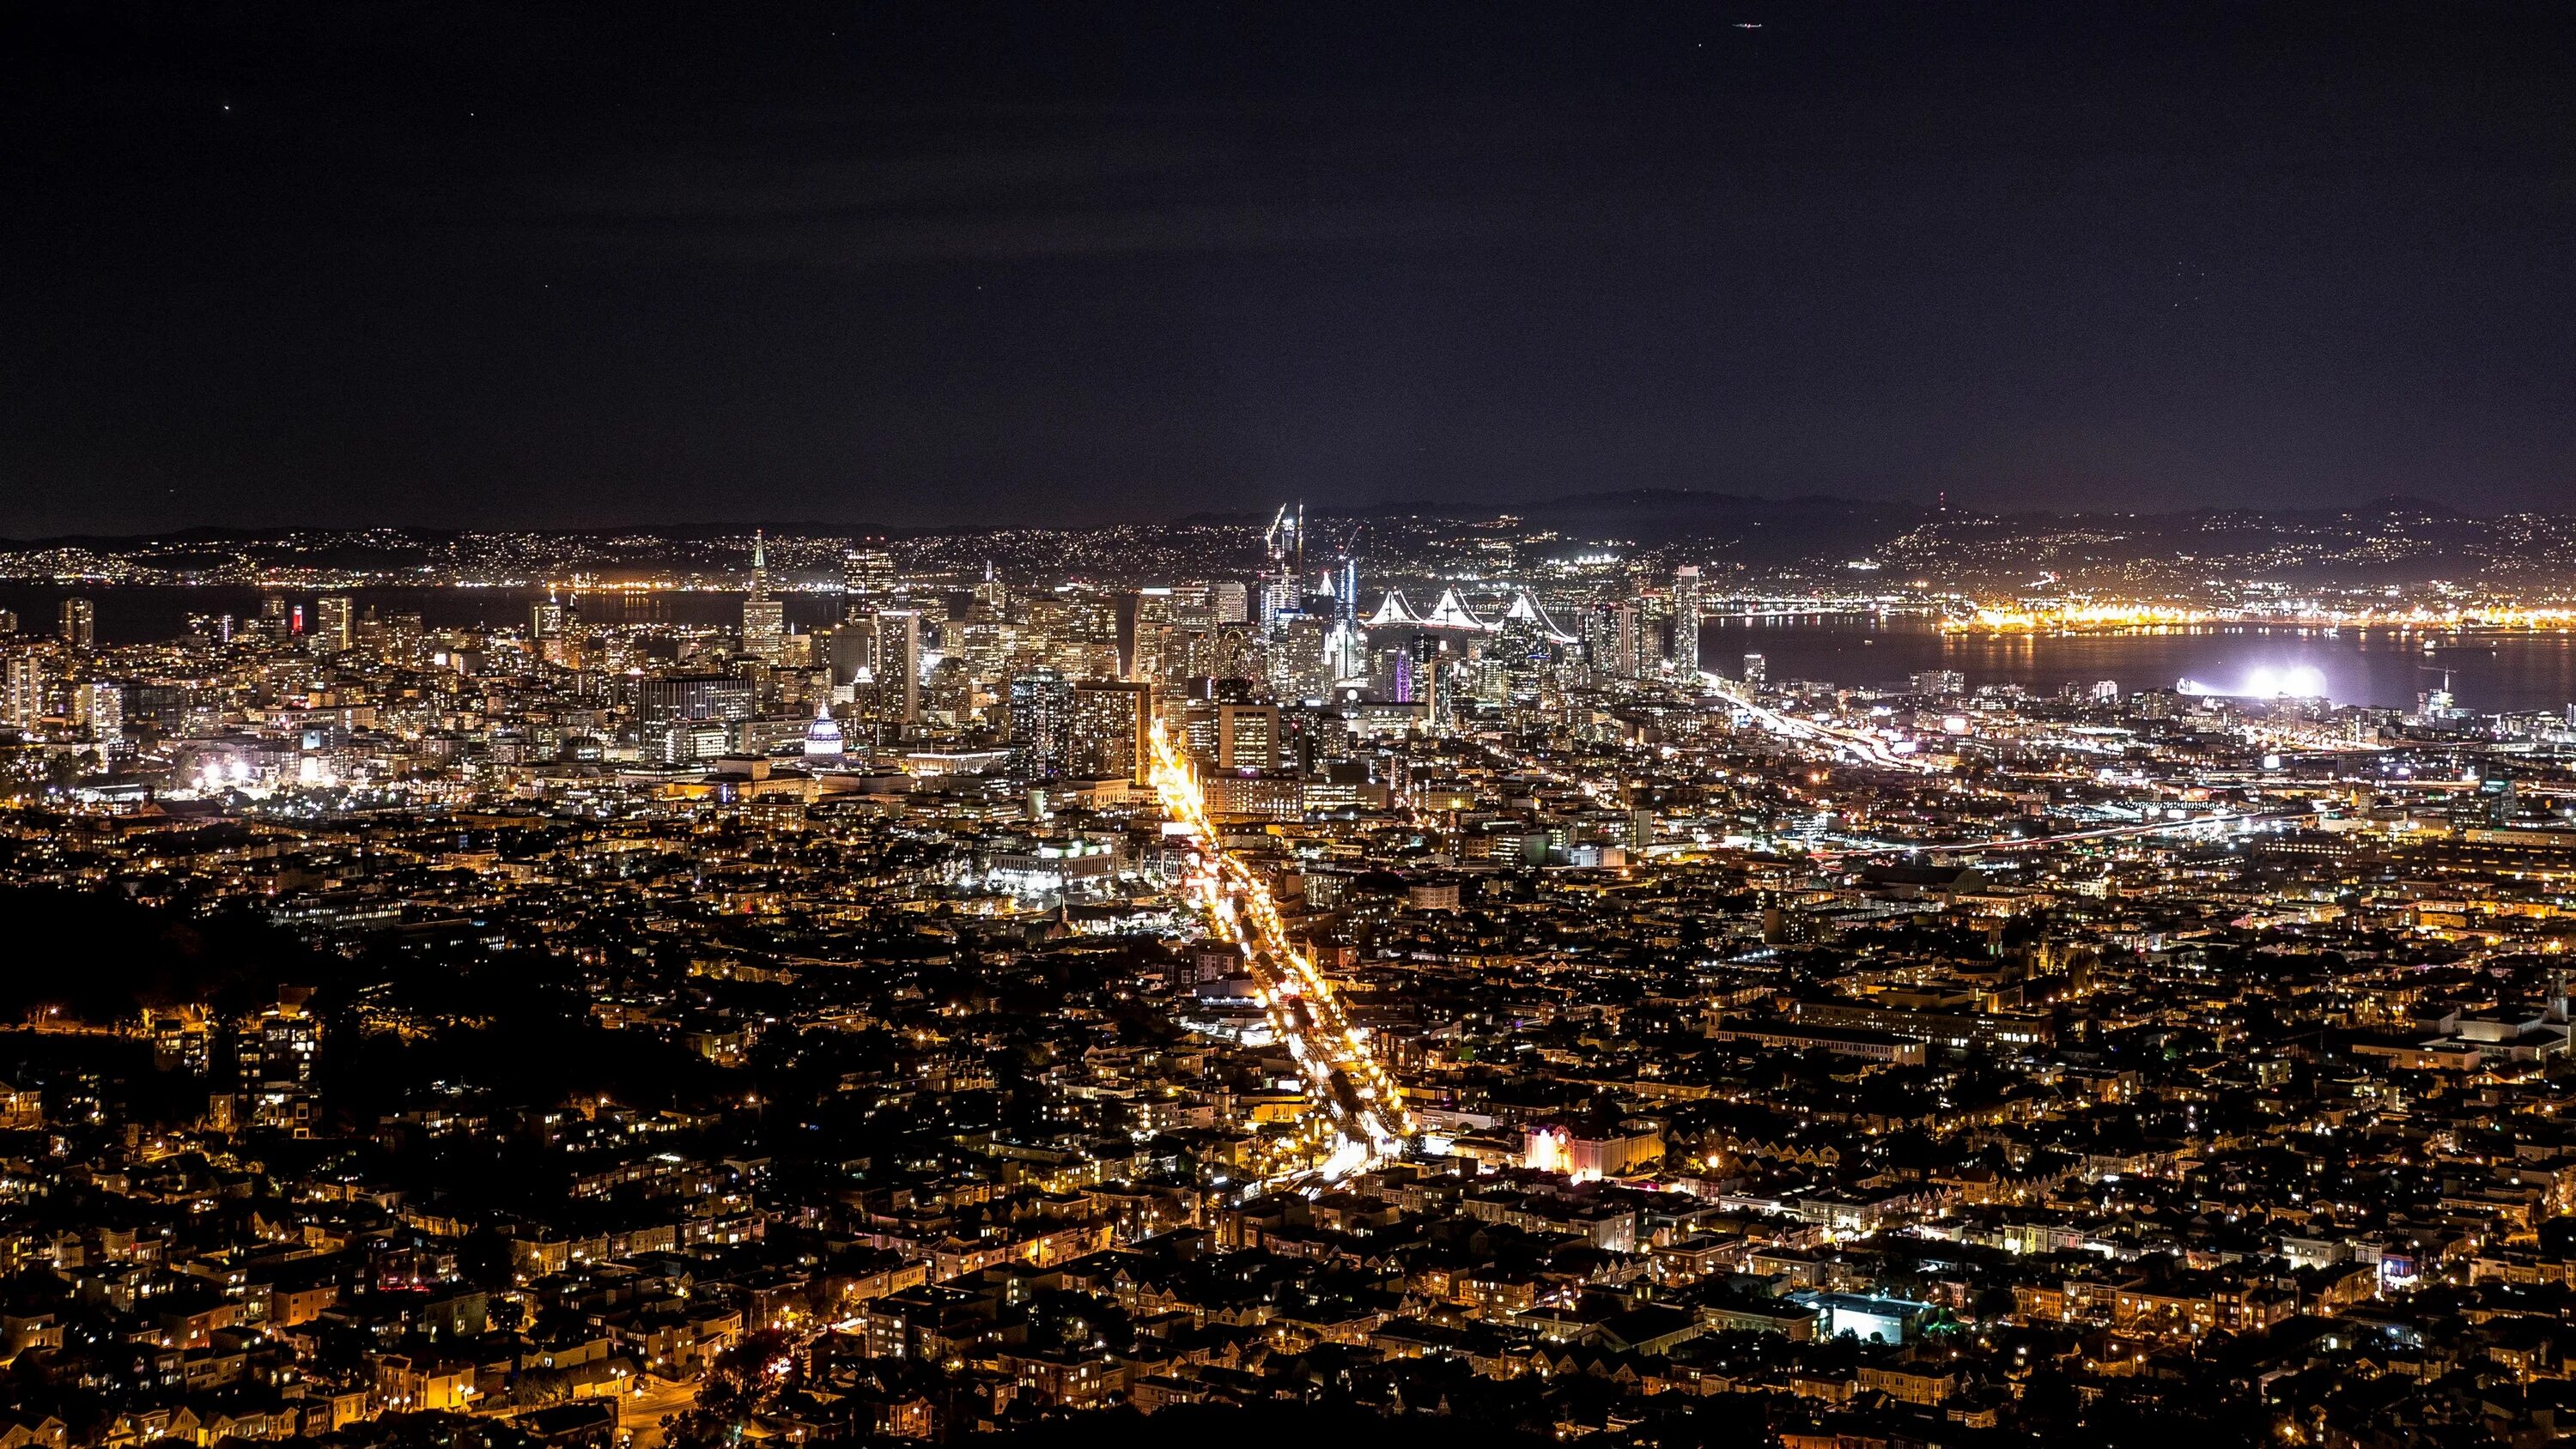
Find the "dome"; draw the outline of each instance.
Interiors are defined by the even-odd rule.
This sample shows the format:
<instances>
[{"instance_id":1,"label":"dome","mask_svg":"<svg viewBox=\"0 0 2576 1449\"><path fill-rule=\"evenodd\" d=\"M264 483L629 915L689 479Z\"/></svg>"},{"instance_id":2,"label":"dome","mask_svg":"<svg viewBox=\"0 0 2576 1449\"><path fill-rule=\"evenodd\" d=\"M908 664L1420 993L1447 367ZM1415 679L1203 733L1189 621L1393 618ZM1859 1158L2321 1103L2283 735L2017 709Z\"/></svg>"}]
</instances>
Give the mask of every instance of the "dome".
<instances>
[{"instance_id":1,"label":"dome","mask_svg":"<svg viewBox=\"0 0 2576 1449\"><path fill-rule=\"evenodd\" d=\"M827 701L818 701L815 717L809 725L804 741L803 752L808 760L822 758L837 759L844 754L845 741L842 730L830 714Z\"/></svg>"}]
</instances>

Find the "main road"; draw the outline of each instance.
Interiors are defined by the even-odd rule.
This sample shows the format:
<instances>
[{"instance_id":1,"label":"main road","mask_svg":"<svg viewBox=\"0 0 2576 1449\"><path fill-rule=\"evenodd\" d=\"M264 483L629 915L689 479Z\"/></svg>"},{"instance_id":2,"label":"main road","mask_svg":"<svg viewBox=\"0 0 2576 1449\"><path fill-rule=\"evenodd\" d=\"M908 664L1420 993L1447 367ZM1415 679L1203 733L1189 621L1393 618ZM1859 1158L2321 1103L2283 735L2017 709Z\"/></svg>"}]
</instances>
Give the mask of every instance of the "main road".
<instances>
[{"instance_id":1,"label":"main road","mask_svg":"<svg viewBox=\"0 0 2576 1449\"><path fill-rule=\"evenodd\" d=\"M1259 875L1223 846L1208 817L1194 771L1157 721L1151 730L1152 780L1172 831L1189 842L1193 857L1186 884L1216 936L1237 946L1274 1034L1294 1058L1311 1106L1338 1141L1318 1168L1324 1178L1340 1178L1400 1152L1417 1130L1396 1085L1375 1057L1365 1033L1351 1023L1334 988L1308 955L1288 937L1269 888Z\"/></svg>"}]
</instances>

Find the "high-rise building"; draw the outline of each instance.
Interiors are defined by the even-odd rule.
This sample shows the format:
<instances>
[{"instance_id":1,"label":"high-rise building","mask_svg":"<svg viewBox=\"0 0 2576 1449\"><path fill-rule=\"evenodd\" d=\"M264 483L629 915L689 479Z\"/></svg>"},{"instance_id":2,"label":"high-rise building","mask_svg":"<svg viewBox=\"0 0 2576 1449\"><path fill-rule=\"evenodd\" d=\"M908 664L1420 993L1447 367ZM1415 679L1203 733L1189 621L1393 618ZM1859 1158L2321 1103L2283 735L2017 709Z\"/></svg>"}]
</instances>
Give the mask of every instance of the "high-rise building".
<instances>
[{"instance_id":1,"label":"high-rise building","mask_svg":"<svg viewBox=\"0 0 2576 1449\"><path fill-rule=\"evenodd\" d=\"M1064 773L1069 762L1073 715L1073 687L1056 670L1040 668L1015 677L1010 683L1008 707L1014 772L1029 777L1049 777Z\"/></svg>"},{"instance_id":2,"label":"high-rise building","mask_svg":"<svg viewBox=\"0 0 2576 1449\"><path fill-rule=\"evenodd\" d=\"M844 557L844 590L851 598L852 611L865 607L867 603L882 600L896 592L897 578L893 558L889 552L880 548L861 547L848 550Z\"/></svg>"},{"instance_id":3,"label":"high-rise building","mask_svg":"<svg viewBox=\"0 0 2576 1449\"><path fill-rule=\"evenodd\" d=\"M1094 680L1074 685L1067 771L1075 776L1099 779L1124 777L1139 785L1149 781L1151 764L1150 737L1152 692L1150 686L1130 681Z\"/></svg>"},{"instance_id":4,"label":"high-rise building","mask_svg":"<svg viewBox=\"0 0 2576 1449\"><path fill-rule=\"evenodd\" d=\"M837 688L873 682L877 669L876 648L876 621L871 617L857 617L832 627L825 634L827 657L833 685Z\"/></svg>"},{"instance_id":5,"label":"high-rise building","mask_svg":"<svg viewBox=\"0 0 2576 1449\"><path fill-rule=\"evenodd\" d=\"M1743 680L1746 685L1758 688L1767 683L1767 662L1764 655L1758 652L1748 652L1743 657Z\"/></svg>"},{"instance_id":6,"label":"high-rise building","mask_svg":"<svg viewBox=\"0 0 2576 1449\"><path fill-rule=\"evenodd\" d=\"M124 734L124 694L121 685L108 681L86 681L77 686L73 695L75 723L87 731L91 738L103 744L120 741Z\"/></svg>"},{"instance_id":7,"label":"high-rise building","mask_svg":"<svg viewBox=\"0 0 2576 1449\"><path fill-rule=\"evenodd\" d=\"M1913 693L1934 698L1950 698L1966 693L1965 673L1956 670L1933 669L1916 671L1911 675L1910 688Z\"/></svg>"},{"instance_id":8,"label":"high-rise building","mask_svg":"<svg viewBox=\"0 0 2576 1449\"><path fill-rule=\"evenodd\" d=\"M1277 768L1280 739L1280 711L1276 705L1226 704L1218 706L1215 757L1220 768L1267 770Z\"/></svg>"},{"instance_id":9,"label":"high-rise building","mask_svg":"<svg viewBox=\"0 0 2576 1449\"><path fill-rule=\"evenodd\" d=\"M354 641L354 602L348 595L329 595L318 599L316 606L316 625L313 647L316 652L327 655L340 653L349 649Z\"/></svg>"},{"instance_id":10,"label":"high-rise building","mask_svg":"<svg viewBox=\"0 0 2576 1449\"><path fill-rule=\"evenodd\" d=\"M568 616L567 607L550 594L546 599L531 604L529 634L532 639L542 641L560 638L565 632Z\"/></svg>"},{"instance_id":11,"label":"high-rise building","mask_svg":"<svg viewBox=\"0 0 2576 1449\"><path fill-rule=\"evenodd\" d=\"M778 661L785 648L784 604L770 594L765 561L765 541L760 531L756 529L749 591L742 609L742 645L744 652L772 662Z\"/></svg>"},{"instance_id":12,"label":"high-rise building","mask_svg":"<svg viewBox=\"0 0 2576 1449\"><path fill-rule=\"evenodd\" d=\"M688 674L645 679L637 687L637 718L646 725L705 722L736 722L753 717L755 705L752 683L733 676L710 674Z\"/></svg>"},{"instance_id":13,"label":"high-rise building","mask_svg":"<svg viewBox=\"0 0 2576 1449\"><path fill-rule=\"evenodd\" d=\"M1674 671L1686 677L1696 676L1700 667L1701 573L1697 566L1685 565L1676 569L1673 587L1673 642L1671 660Z\"/></svg>"},{"instance_id":14,"label":"high-rise building","mask_svg":"<svg viewBox=\"0 0 2576 1449\"><path fill-rule=\"evenodd\" d=\"M1250 623L1249 593L1245 584L1239 580L1220 580L1209 584L1209 612L1212 623L1220 626Z\"/></svg>"},{"instance_id":15,"label":"high-rise building","mask_svg":"<svg viewBox=\"0 0 2576 1449\"><path fill-rule=\"evenodd\" d=\"M915 610L879 610L874 616L875 680L879 693L881 715L904 724L918 723L921 715L922 616Z\"/></svg>"},{"instance_id":16,"label":"high-rise building","mask_svg":"<svg viewBox=\"0 0 2576 1449\"><path fill-rule=\"evenodd\" d=\"M22 649L9 655L0 667L0 723L23 730L32 728L45 714L46 683L41 658L33 652Z\"/></svg>"},{"instance_id":17,"label":"high-rise building","mask_svg":"<svg viewBox=\"0 0 2576 1449\"><path fill-rule=\"evenodd\" d=\"M76 650L87 650L95 647L95 606L93 601L84 597L70 597L61 601L59 616L59 637L66 646Z\"/></svg>"}]
</instances>

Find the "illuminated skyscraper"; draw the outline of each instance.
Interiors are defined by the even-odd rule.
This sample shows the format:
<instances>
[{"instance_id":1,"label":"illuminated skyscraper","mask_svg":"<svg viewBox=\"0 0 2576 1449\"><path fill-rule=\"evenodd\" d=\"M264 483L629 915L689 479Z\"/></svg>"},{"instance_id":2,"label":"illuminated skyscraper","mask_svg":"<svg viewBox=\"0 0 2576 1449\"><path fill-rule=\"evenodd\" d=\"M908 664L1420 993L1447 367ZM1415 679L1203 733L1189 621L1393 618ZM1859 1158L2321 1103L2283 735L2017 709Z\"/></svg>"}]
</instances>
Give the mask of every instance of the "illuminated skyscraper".
<instances>
[{"instance_id":1,"label":"illuminated skyscraper","mask_svg":"<svg viewBox=\"0 0 2576 1449\"><path fill-rule=\"evenodd\" d=\"M1126 778L1139 785L1148 782L1150 770L1151 687L1130 681L1096 680L1075 684L1072 693L1072 711L1066 769L1073 775L1086 778Z\"/></svg>"},{"instance_id":2,"label":"illuminated skyscraper","mask_svg":"<svg viewBox=\"0 0 2576 1449\"><path fill-rule=\"evenodd\" d=\"M921 715L920 697L922 644L921 614L908 610L881 610L874 615L875 680L879 693L879 710L882 717L904 724L918 723Z\"/></svg>"},{"instance_id":3,"label":"illuminated skyscraper","mask_svg":"<svg viewBox=\"0 0 2576 1449\"><path fill-rule=\"evenodd\" d=\"M742 611L742 645L744 652L774 662L784 650L785 628L783 603L770 595L765 560L765 540L756 529L749 591Z\"/></svg>"},{"instance_id":4,"label":"illuminated skyscraper","mask_svg":"<svg viewBox=\"0 0 2576 1449\"><path fill-rule=\"evenodd\" d=\"M1052 669L1039 668L1012 679L1008 704L1014 772L1030 777L1049 777L1064 773L1069 761L1073 719L1073 686Z\"/></svg>"},{"instance_id":5,"label":"illuminated skyscraper","mask_svg":"<svg viewBox=\"0 0 2576 1449\"><path fill-rule=\"evenodd\" d=\"M333 655L349 650L354 640L354 611L352 599L346 595L328 595L317 600L316 609L317 624L313 637L313 648L318 654Z\"/></svg>"},{"instance_id":6,"label":"illuminated skyscraper","mask_svg":"<svg viewBox=\"0 0 2576 1449\"><path fill-rule=\"evenodd\" d=\"M87 650L95 647L95 605L91 599L72 596L61 601L59 617L59 637L66 646L76 650Z\"/></svg>"},{"instance_id":7,"label":"illuminated skyscraper","mask_svg":"<svg viewBox=\"0 0 2576 1449\"><path fill-rule=\"evenodd\" d=\"M882 548L860 547L849 550L844 557L844 589L851 598L851 609L855 611L873 601L880 601L896 592L897 578L892 554Z\"/></svg>"},{"instance_id":8,"label":"illuminated skyscraper","mask_svg":"<svg viewBox=\"0 0 2576 1449\"><path fill-rule=\"evenodd\" d=\"M1225 704L1218 706L1216 756L1219 768L1269 770L1277 767L1280 741L1280 712L1277 705Z\"/></svg>"},{"instance_id":9,"label":"illuminated skyscraper","mask_svg":"<svg viewBox=\"0 0 2576 1449\"><path fill-rule=\"evenodd\" d=\"M1696 676L1700 667L1701 575L1698 566L1684 565L1676 570L1673 587L1673 639L1671 662L1675 672L1686 677Z\"/></svg>"},{"instance_id":10,"label":"illuminated skyscraper","mask_svg":"<svg viewBox=\"0 0 2576 1449\"><path fill-rule=\"evenodd\" d=\"M0 667L0 723L21 729L31 729L45 714L45 681L40 657L31 651L21 650L9 655Z\"/></svg>"}]
</instances>

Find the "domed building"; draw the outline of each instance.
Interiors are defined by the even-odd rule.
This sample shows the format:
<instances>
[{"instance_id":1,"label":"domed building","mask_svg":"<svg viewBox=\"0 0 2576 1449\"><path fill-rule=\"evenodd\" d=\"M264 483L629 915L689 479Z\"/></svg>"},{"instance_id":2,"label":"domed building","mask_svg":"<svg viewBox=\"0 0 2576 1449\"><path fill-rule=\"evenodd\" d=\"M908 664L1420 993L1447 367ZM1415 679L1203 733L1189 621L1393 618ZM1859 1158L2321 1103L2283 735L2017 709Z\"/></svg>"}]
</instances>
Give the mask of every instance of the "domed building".
<instances>
[{"instance_id":1,"label":"domed building","mask_svg":"<svg viewBox=\"0 0 2576 1449\"><path fill-rule=\"evenodd\" d=\"M845 762L845 739L841 728L830 713L827 700L818 700L815 716L809 725L803 745L804 762L811 768L839 768Z\"/></svg>"}]
</instances>

